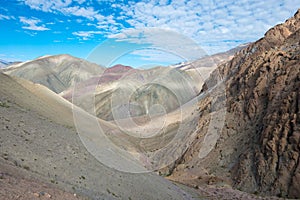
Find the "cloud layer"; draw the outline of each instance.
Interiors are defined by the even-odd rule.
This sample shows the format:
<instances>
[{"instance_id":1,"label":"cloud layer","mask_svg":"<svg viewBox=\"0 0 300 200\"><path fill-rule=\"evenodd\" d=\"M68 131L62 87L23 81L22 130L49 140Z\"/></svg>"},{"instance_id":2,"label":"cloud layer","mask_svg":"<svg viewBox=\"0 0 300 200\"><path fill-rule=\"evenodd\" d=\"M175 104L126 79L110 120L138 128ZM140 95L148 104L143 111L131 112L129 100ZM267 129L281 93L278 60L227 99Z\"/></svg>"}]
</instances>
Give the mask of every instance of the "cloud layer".
<instances>
[{"instance_id":1,"label":"cloud layer","mask_svg":"<svg viewBox=\"0 0 300 200\"><path fill-rule=\"evenodd\" d=\"M266 30L277 23L281 22L288 17L295 11L295 2L292 0L279 1L275 0L262 1L258 0L223 1L211 0L205 0L201 1L195 0L184 1L180 0L167 1L155 0L148 0L135 2L130 0L126 4L121 1L87 1L79 0L75 1L69 0L24 0L22 1L32 9L72 16L85 18L91 22L88 23L98 30L79 31L73 32L73 35L79 36L86 40L94 34L99 34L99 31L108 36L124 31L128 28L133 28L138 29L152 27L163 28L173 30L193 39L203 46L203 48L210 52L226 50L238 44L255 40L262 36ZM110 15L101 14L101 10L99 6L107 6L111 13ZM38 22L33 21L28 28L46 30L45 27L32 26ZM114 12L119 11L119 16Z\"/></svg>"},{"instance_id":2,"label":"cloud layer","mask_svg":"<svg viewBox=\"0 0 300 200\"><path fill-rule=\"evenodd\" d=\"M241 44L255 41L263 36L264 33L271 27L282 22L293 15L300 6L300 2L292 0L283 0L285 1L271 0L264 1L258 0L241 0L237 1L231 0L226 1L212 0L123 0L116 1L108 0L16 0L14 1L7 1L7 5L0 5L0 23L5 23L16 24L12 29L31 36L39 41L44 41L44 38L37 38L47 36L52 42L57 43L57 41L76 44L92 44L96 45L108 38L113 38L119 40L137 42L142 38L132 37L133 31L140 30L145 41L163 45L166 39L158 35L146 33L143 30L150 28L157 28L161 30L172 31L182 35L194 41L209 54L225 51ZM149 59L149 54L144 58Z\"/></svg>"},{"instance_id":3,"label":"cloud layer","mask_svg":"<svg viewBox=\"0 0 300 200\"><path fill-rule=\"evenodd\" d=\"M132 27L136 28L155 27L171 29L187 36L197 41L206 49L211 52L226 50L234 46L238 43L243 43L255 40L262 36L269 28L291 16L291 12L295 12L295 2L291 0L282 1L272 0L265 1L255 0L226 1L208 0L200 1L196 0L186 1L161 1L151 0L122 6L123 14L127 16L127 21Z\"/></svg>"}]
</instances>

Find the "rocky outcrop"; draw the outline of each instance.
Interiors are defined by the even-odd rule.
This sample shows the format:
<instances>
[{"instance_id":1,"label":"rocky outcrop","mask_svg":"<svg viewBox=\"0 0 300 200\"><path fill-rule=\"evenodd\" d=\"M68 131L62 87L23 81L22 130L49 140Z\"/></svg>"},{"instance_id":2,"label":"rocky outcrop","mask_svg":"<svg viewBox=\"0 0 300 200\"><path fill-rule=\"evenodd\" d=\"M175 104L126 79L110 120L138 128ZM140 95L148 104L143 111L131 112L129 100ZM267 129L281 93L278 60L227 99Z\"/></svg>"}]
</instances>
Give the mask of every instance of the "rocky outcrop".
<instances>
[{"instance_id":1,"label":"rocky outcrop","mask_svg":"<svg viewBox=\"0 0 300 200\"><path fill-rule=\"evenodd\" d=\"M234 187L244 191L265 195L274 195L283 197L300 198L300 113L299 109L300 103L300 10L295 15L284 23L276 26L268 31L263 38L237 53L231 61L218 67L206 83L203 92L207 92L216 85L220 76L222 77L226 86L226 117L223 129L214 149L204 159L199 159L198 154L206 131L207 115L213 113L212 103L207 103L208 97L198 103L200 116L198 130L199 136L184 156L181 163L174 169L171 179L186 183L194 176L198 181L204 177L217 177L222 181L230 184ZM182 165L187 166L182 169Z\"/></svg>"},{"instance_id":2,"label":"rocky outcrop","mask_svg":"<svg viewBox=\"0 0 300 200\"><path fill-rule=\"evenodd\" d=\"M257 191L264 194L271 194L286 197L300 197L299 182L300 184L300 168L299 159L300 147L299 143L300 135L300 116L299 107L300 103L299 99L300 95L300 61L299 57L300 51L300 14L299 10L294 17L290 19L285 23L277 26L268 31L263 39L259 41L235 58L235 61L243 59L243 63L239 67L239 72L227 81L228 87L228 111L234 113L237 107L243 108L239 112L247 123L252 125L252 129L253 141L246 151L240 155L238 163L232 172L234 183L235 186L251 192Z\"/></svg>"}]
</instances>

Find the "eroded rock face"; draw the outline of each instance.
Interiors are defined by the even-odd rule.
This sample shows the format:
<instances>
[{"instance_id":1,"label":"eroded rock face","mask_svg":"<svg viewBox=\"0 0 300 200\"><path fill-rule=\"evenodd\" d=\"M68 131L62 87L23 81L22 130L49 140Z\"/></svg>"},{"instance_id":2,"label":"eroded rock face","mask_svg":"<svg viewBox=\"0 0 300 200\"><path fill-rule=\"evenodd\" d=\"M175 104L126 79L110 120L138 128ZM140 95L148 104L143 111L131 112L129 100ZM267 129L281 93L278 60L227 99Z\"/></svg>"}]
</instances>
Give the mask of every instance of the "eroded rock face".
<instances>
[{"instance_id":1,"label":"eroded rock face","mask_svg":"<svg viewBox=\"0 0 300 200\"><path fill-rule=\"evenodd\" d=\"M294 177L297 177L297 168L299 168L299 108L300 68L299 61L293 60L276 51L270 51L270 62L263 62L255 71L250 79L246 80L246 84L236 86L243 88L239 91L236 91L236 87L230 87L229 93L240 94L230 99L229 104L229 112L235 113L235 105L244 108L240 111L246 122L252 124L252 134L255 136L252 142L254 145L250 147L248 152L243 154L240 158L239 166L233 171L235 184L248 189L248 181L244 173L252 174L258 187L259 191L273 194L286 196L290 193L289 189L297 180L293 181ZM250 159L251 166L243 164L243 160ZM245 155L250 153L250 157ZM299 190L297 195L299 198Z\"/></svg>"},{"instance_id":2,"label":"eroded rock face","mask_svg":"<svg viewBox=\"0 0 300 200\"><path fill-rule=\"evenodd\" d=\"M199 169L204 169L212 176L217 176L241 190L262 195L273 195L285 197L300 198L300 164L299 160L300 148L300 47L300 9L295 15L284 23L276 26L268 31L263 38L239 52L231 61L221 66L215 71L207 82L207 90L216 84L216 74L220 74L224 79L226 86L226 106L227 110L225 122L221 135L213 151L205 158L201 160L197 156L200 146L201 137L206 130L201 125L206 119L204 113L212 112L209 107L200 108L202 104L207 104L207 99L200 102L199 141L195 141L183 158L181 163L193 167L183 170L175 168L172 175L177 181L187 182L186 174L190 173L194 175L203 176Z\"/></svg>"},{"instance_id":3,"label":"eroded rock face","mask_svg":"<svg viewBox=\"0 0 300 200\"><path fill-rule=\"evenodd\" d=\"M294 18L289 19L285 24L279 25L267 32L264 38L248 48L247 51L240 54L235 59L243 59L239 71L227 81L228 89L228 111L235 114L234 107L238 105L243 108L241 111L244 119L252 126L253 144L248 147L247 151L241 154L237 165L232 172L234 183L236 187L253 192L257 191L266 194L293 197L300 197L299 180L300 173L299 156L300 117L299 108L300 103L299 99L300 95L300 61L299 57L300 49L300 14L298 11ZM258 49L252 55L246 56L254 50L252 49Z\"/></svg>"}]
</instances>

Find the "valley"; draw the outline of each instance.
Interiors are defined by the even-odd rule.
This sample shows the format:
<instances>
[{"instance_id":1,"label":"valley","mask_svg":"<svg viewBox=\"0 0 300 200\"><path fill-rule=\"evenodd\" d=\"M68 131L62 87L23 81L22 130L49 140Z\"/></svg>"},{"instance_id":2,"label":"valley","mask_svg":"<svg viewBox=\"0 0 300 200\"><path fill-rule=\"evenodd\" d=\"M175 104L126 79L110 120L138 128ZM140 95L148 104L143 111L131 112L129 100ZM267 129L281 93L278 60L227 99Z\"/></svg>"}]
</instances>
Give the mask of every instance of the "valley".
<instances>
[{"instance_id":1,"label":"valley","mask_svg":"<svg viewBox=\"0 0 300 200\"><path fill-rule=\"evenodd\" d=\"M159 66L144 70L120 64L109 67L105 67L67 54L44 56L26 62L14 63L0 62L0 199L159 199L265 199L300 198L300 18L300 9L292 17L267 31L263 37L255 42L245 44L226 52L168 66Z\"/></svg>"}]
</instances>

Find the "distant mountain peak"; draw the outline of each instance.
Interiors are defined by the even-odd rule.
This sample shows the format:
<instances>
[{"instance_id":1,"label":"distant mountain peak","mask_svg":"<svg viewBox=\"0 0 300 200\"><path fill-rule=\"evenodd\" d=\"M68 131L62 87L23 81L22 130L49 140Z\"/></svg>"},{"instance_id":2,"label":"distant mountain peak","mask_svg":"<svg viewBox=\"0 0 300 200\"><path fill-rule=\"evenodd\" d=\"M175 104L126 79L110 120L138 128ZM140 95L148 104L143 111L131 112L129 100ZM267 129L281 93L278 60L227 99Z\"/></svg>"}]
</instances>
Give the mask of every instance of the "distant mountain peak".
<instances>
[{"instance_id":1,"label":"distant mountain peak","mask_svg":"<svg viewBox=\"0 0 300 200\"><path fill-rule=\"evenodd\" d=\"M4 68L12 64L14 62L11 62L0 59L0 68Z\"/></svg>"},{"instance_id":2,"label":"distant mountain peak","mask_svg":"<svg viewBox=\"0 0 300 200\"><path fill-rule=\"evenodd\" d=\"M106 73L121 73L126 72L133 69L131 66L126 66L121 64L117 64L111 67L106 69L105 72Z\"/></svg>"},{"instance_id":3,"label":"distant mountain peak","mask_svg":"<svg viewBox=\"0 0 300 200\"><path fill-rule=\"evenodd\" d=\"M40 57L34 60L24 62L12 65L4 69L4 73L26 79L32 81L32 82L41 84L47 87L53 91L59 93L68 88L73 86L76 82L80 82L88 79L94 76L96 76L102 73L104 69L100 66L96 64L89 62L79 58L74 57L68 54L62 54L58 55L48 55Z\"/></svg>"}]
</instances>

